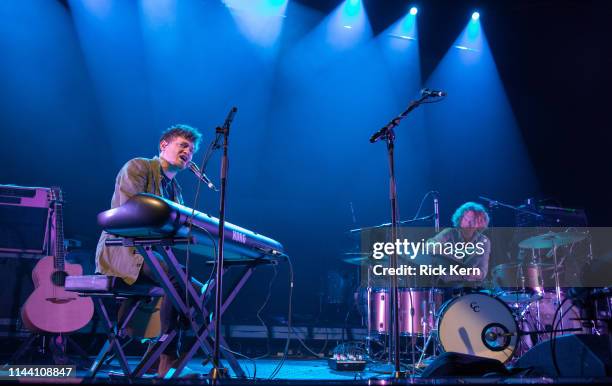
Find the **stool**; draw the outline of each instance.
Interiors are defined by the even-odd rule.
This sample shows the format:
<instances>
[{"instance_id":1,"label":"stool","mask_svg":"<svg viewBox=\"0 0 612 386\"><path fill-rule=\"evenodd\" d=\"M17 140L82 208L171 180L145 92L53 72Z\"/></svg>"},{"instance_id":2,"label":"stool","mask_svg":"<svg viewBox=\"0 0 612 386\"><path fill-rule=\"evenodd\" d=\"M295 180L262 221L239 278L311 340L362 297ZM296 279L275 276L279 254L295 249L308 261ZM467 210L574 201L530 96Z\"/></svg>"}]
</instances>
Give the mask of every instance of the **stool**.
<instances>
[{"instance_id":1,"label":"stool","mask_svg":"<svg viewBox=\"0 0 612 386\"><path fill-rule=\"evenodd\" d=\"M77 292L81 296L92 297L96 312L101 320L107 336L107 340L87 373L87 377L94 377L111 350L117 358L124 374L130 382L134 378L134 374L130 371L126 357L118 338L123 332L141 303L152 298L158 298L164 296L164 290L160 287L139 284L131 285L126 284L121 278L102 275L87 275L83 276L66 276L65 291ZM113 321L110 317L107 309L102 300L106 298L123 301L129 299L135 300L134 302L119 320ZM148 369L139 365L139 376ZM152 361L148 361L149 367Z\"/></svg>"}]
</instances>

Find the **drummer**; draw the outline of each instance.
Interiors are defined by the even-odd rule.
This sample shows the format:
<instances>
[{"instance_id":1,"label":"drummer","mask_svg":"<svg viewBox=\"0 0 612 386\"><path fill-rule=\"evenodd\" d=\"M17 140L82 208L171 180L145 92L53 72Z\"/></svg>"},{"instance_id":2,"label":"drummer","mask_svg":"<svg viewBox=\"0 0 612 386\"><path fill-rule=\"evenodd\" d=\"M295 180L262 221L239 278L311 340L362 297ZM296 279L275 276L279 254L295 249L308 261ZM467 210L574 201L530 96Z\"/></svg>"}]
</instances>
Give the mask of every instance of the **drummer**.
<instances>
[{"instance_id":1,"label":"drummer","mask_svg":"<svg viewBox=\"0 0 612 386\"><path fill-rule=\"evenodd\" d=\"M467 267L479 268L480 274L457 276L444 276L440 278L446 282L468 282L474 286L478 287L482 287L487 275L491 248L490 240L482 233L488 226L490 218L487 212L483 206L474 202L466 202L456 209L452 217L452 221L453 227L444 229L435 236L427 241L431 242L449 243L482 243L484 252L479 254L475 252L465 256L463 259L458 259L454 256L446 256Z\"/></svg>"}]
</instances>

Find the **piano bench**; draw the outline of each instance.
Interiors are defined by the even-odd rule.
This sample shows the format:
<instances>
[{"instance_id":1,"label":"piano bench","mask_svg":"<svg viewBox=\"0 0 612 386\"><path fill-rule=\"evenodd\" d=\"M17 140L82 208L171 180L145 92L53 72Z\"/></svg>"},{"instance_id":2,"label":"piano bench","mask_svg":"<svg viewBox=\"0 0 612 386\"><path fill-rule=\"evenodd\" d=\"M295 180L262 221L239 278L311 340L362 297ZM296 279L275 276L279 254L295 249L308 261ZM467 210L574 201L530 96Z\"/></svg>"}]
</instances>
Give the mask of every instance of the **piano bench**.
<instances>
[{"instance_id":1,"label":"piano bench","mask_svg":"<svg viewBox=\"0 0 612 386\"><path fill-rule=\"evenodd\" d=\"M87 374L88 377L94 377L112 350L120 365L126 377L131 380L133 375L129 368L125 354L118 338L125 335L125 331L130 321L142 303L149 301L153 298L158 298L164 296L164 292L161 287L146 285L128 285L121 278L103 275L86 275L82 276L67 276L65 282L66 291L76 292L81 296L91 297L98 315L107 335L107 340L97 356ZM111 298L118 301L133 300L121 317L111 319L108 310L103 301L104 298Z\"/></svg>"},{"instance_id":2,"label":"piano bench","mask_svg":"<svg viewBox=\"0 0 612 386\"><path fill-rule=\"evenodd\" d=\"M162 288L157 286L145 285L139 284L129 285L120 278L111 276L101 275L86 275L82 276L66 276L65 287L66 291L77 292L85 296L113 296L125 298L130 297L159 297L164 296L164 292Z\"/></svg>"}]
</instances>

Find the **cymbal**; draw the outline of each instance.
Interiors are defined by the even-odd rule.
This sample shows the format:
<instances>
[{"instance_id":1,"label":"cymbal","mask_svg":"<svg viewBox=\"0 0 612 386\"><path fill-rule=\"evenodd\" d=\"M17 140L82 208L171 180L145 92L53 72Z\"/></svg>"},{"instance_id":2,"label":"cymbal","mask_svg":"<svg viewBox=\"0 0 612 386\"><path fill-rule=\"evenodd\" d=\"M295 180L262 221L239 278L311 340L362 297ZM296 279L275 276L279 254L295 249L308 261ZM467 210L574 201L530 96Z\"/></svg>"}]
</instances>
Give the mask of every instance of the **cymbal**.
<instances>
[{"instance_id":1,"label":"cymbal","mask_svg":"<svg viewBox=\"0 0 612 386\"><path fill-rule=\"evenodd\" d=\"M446 255L438 254L418 254L408 261L414 265L444 265L442 266L452 265L465 266L465 262L461 259L457 259Z\"/></svg>"},{"instance_id":2,"label":"cymbal","mask_svg":"<svg viewBox=\"0 0 612 386\"><path fill-rule=\"evenodd\" d=\"M350 252L342 254L346 257L341 260L346 263L355 265L370 264L389 264L389 258L386 254L382 259L372 259L371 254L358 252ZM404 263L404 260L400 257L398 257L398 264Z\"/></svg>"},{"instance_id":3,"label":"cymbal","mask_svg":"<svg viewBox=\"0 0 612 386\"><path fill-rule=\"evenodd\" d=\"M464 266L464 262L444 255L431 255L419 254L413 258L408 258L404 256L398 256L398 265L405 264L418 266L419 265L444 265L455 264L459 266ZM342 259L342 261L349 264L358 265L372 263L389 263L389 257L385 255L382 259L375 260L371 258L370 254L354 252L350 252L348 253L344 253L345 256L351 256Z\"/></svg>"},{"instance_id":4,"label":"cymbal","mask_svg":"<svg viewBox=\"0 0 612 386\"><path fill-rule=\"evenodd\" d=\"M343 255L346 256L365 256L365 257L369 256L369 254L365 252L344 252Z\"/></svg>"},{"instance_id":5,"label":"cymbal","mask_svg":"<svg viewBox=\"0 0 612 386\"><path fill-rule=\"evenodd\" d=\"M366 256L362 256L364 257L351 257L342 259L343 262L350 264L356 265L360 265L368 260L368 257Z\"/></svg>"},{"instance_id":6,"label":"cymbal","mask_svg":"<svg viewBox=\"0 0 612 386\"><path fill-rule=\"evenodd\" d=\"M516 262L512 263L504 263L496 265L493 269L493 271L503 269L507 267L517 268L521 266L525 269L533 267L537 268L543 271L546 271L554 269L554 263L540 263L520 262Z\"/></svg>"},{"instance_id":7,"label":"cymbal","mask_svg":"<svg viewBox=\"0 0 612 386\"><path fill-rule=\"evenodd\" d=\"M343 262L354 265L360 265L363 263L367 262L368 259L370 255L368 253L360 252L346 252L342 254L344 257L342 260Z\"/></svg>"},{"instance_id":8,"label":"cymbal","mask_svg":"<svg viewBox=\"0 0 612 386\"><path fill-rule=\"evenodd\" d=\"M574 243L582 240L586 238L585 233L575 232L562 232L558 233L550 232L545 234L531 237L520 242L518 247L525 249L549 249L554 247L558 247Z\"/></svg>"}]
</instances>

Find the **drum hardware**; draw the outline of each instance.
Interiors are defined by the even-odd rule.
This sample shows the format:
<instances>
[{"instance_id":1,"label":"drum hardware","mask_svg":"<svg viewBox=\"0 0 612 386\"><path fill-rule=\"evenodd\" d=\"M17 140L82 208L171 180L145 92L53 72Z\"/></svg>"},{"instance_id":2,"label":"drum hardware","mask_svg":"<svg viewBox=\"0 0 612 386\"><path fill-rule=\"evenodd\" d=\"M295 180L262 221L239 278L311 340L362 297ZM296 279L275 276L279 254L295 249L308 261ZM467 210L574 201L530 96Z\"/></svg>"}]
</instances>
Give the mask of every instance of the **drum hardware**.
<instances>
[{"instance_id":1,"label":"drum hardware","mask_svg":"<svg viewBox=\"0 0 612 386\"><path fill-rule=\"evenodd\" d=\"M504 362L516 357L521 345L531 336L533 344L538 343L533 338L552 334L583 331L577 324L584 319L577 318L567 309L561 310L561 321L553 326L546 326L546 319L550 302L559 304L563 295L559 281L559 264L556 247L569 245L587 238L587 234L575 232L549 233L521 241L521 249L531 249L534 258L532 263L510 263L494 267L497 292L462 294L440 305L440 300L436 298L438 289L425 290L421 287L413 286L398 291L399 315L400 321L398 328L402 337L408 339L423 338L423 342L418 344L418 363L413 361L415 370L428 360L430 345L434 342L434 357L438 347L448 350L498 359ZM389 298L390 293L388 289L368 286L368 297L367 317L369 341L373 335L391 344L391 336ZM487 308L493 309L491 320L483 320L482 316L457 318L450 315L467 306L475 315ZM346 255L345 263L362 264L368 261L369 256L361 252ZM539 249L551 248L550 255L554 263L540 263L535 253ZM544 275L545 271L551 271L551 277L555 279L555 292L544 291ZM408 264L425 264L435 262L435 257L425 255L408 260ZM460 343L460 350L452 349L453 339L446 330L453 323ZM464 304L473 296L485 303L480 305ZM393 345L386 353L392 358ZM469 326L457 326L457 320ZM431 297L428 302L424 301L426 293ZM469 324L477 324L480 328L475 328ZM518 328L530 324L529 328Z\"/></svg>"},{"instance_id":2,"label":"drum hardware","mask_svg":"<svg viewBox=\"0 0 612 386\"><path fill-rule=\"evenodd\" d=\"M586 233L578 232L549 232L545 234L528 238L519 243L519 248L536 250L537 249L551 249L548 254L549 256L552 251L553 265L553 274L557 304L561 304L562 296L559 275L559 265L557 251L558 247L569 245L583 240L588 237ZM564 330L564 310L560 309L559 319L561 330Z\"/></svg>"}]
</instances>

